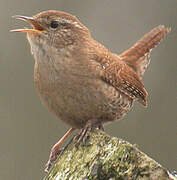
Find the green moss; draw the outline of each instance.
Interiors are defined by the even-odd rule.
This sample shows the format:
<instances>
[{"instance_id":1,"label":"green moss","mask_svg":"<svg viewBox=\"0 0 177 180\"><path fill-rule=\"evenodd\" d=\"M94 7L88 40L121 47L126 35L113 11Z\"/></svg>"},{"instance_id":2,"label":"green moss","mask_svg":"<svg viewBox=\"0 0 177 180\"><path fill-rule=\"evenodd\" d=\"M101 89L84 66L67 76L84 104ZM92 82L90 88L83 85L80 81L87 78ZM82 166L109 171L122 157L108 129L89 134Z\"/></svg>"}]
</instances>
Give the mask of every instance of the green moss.
<instances>
[{"instance_id":1,"label":"green moss","mask_svg":"<svg viewBox=\"0 0 177 180\"><path fill-rule=\"evenodd\" d=\"M145 180L147 179L158 180L158 178L154 179L151 178L152 174L157 172L154 170L158 168L162 169L159 176L160 177L162 173L164 175L165 170L157 163L138 150L135 146L128 143L120 139L114 138L109 136L103 132L98 130L93 131L95 132L90 133L90 140L88 146L84 146L81 142L77 149L74 141L67 147L65 151L58 159L55 165L45 180L57 180L61 179L63 180L67 179L72 180L78 180L82 179L93 180L103 180L107 179L112 180L130 180Z\"/></svg>"}]
</instances>

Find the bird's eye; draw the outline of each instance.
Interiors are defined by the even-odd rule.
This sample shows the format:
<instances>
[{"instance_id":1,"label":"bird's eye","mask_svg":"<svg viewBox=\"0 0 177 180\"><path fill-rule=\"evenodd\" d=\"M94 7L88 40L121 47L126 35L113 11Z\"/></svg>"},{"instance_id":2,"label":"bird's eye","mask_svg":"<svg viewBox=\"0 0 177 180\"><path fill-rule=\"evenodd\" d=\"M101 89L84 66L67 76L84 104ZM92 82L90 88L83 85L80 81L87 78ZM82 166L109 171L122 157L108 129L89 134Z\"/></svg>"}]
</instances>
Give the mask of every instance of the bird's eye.
<instances>
[{"instance_id":1,"label":"bird's eye","mask_svg":"<svg viewBox=\"0 0 177 180\"><path fill-rule=\"evenodd\" d=\"M52 29L56 29L58 26L58 21L52 21L50 25L50 26Z\"/></svg>"}]
</instances>

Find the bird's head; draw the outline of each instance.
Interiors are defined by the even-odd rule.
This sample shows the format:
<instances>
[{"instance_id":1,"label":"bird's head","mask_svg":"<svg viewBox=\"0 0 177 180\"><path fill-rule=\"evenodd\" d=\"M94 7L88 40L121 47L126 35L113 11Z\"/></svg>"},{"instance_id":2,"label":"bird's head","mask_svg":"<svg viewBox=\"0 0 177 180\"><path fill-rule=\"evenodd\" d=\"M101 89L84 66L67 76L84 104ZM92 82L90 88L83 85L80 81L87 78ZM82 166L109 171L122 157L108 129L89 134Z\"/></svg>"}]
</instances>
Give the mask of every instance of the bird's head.
<instances>
[{"instance_id":1,"label":"bird's head","mask_svg":"<svg viewBox=\"0 0 177 180\"><path fill-rule=\"evenodd\" d=\"M81 24L79 20L74 16L64 12L52 10L48 11L45 11L38 14L32 17L17 15L12 17L28 22L33 28L29 29L29 28L10 30L13 32L23 32L27 33L28 41L29 39L30 44L33 43L39 45L39 46L47 44L49 46L53 46L57 48L62 48L66 46L72 45L85 40L88 36L89 38L90 34L88 30L85 26Z\"/></svg>"}]
</instances>

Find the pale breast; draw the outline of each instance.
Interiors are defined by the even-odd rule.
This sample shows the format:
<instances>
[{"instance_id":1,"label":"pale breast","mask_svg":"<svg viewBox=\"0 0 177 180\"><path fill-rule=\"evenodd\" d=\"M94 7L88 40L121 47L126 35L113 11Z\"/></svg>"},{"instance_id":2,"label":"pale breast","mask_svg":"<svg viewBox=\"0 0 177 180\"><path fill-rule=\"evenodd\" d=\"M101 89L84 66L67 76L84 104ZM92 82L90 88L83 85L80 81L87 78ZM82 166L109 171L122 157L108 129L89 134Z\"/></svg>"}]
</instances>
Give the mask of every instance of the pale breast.
<instances>
[{"instance_id":1,"label":"pale breast","mask_svg":"<svg viewBox=\"0 0 177 180\"><path fill-rule=\"evenodd\" d=\"M75 71L71 72L63 65L57 64L57 67L53 61L46 57L48 59L43 59L43 61L39 61L35 63L34 76L35 86L40 96L42 103L47 107L49 111L56 115L59 119L63 121L69 125L76 128L80 128L84 126L88 120L95 118L99 119L103 122L106 122L120 119L130 108L132 104L132 100L130 100L127 96L122 94L113 87L100 79L83 73L80 74Z\"/></svg>"},{"instance_id":2,"label":"pale breast","mask_svg":"<svg viewBox=\"0 0 177 180\"><path fill-rule=\"evenodd\" d=\"M61 120L73 127L80 128L84 126L89 119L97 118L102 120L102 122L106 122L120 119L132 106L132 101L127 96L120 93L113 87L103 81L99 79L94 79L86 77L78 77L71 75L57 73L56 71L52 70L52 72L46 72L48 68L45 64L35 64L35 86L40 96L41 100L46 107Z\"/></svg>"}]
</instances>

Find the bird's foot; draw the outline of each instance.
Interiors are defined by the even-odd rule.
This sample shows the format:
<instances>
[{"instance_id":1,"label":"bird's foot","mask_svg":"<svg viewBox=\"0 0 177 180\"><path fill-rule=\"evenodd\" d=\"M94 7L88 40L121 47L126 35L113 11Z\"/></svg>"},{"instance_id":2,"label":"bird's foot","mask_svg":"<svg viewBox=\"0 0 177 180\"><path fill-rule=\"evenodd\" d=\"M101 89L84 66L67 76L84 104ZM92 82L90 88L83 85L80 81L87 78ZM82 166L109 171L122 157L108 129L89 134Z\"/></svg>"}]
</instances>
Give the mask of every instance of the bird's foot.
<instances>
[{"instance_id":1,"label":"bird's foot","mask_svg":"<svg viewBox=\"0 0 177 180\"><path fill-rule=\"evenodd\" d=\"M51 150L50 154L49 159L45 166L45 172L47 172L48 173L51 168L53 164L56 160L59 155L61 154L64 149L65 148L55 149L54 146Z\"/></svg>"},{"instance_id":2,"label":"bird's foot","mask_svg":"<svg viewBox=\"0 0 177 180\"><path fill-rule=\"evenodd\" d=\"M93 130L91 129L97 128L103 131L104 131L104 128L102 123L95 119L96 120L91 119L93 120L89 120L84 128L81 129L79 133L75 138L77 140L76 144L77 148L81 141L82 142L84 143L84 145L88 145L89 143L89 133Z\"/></svg>"},{"instance_id":3,"label":"bird's foot","mask_svg":"<svg viewBox=\"0 0 177 180\"><path fill-rule=\"evenodd\" d=\"M61 153L62 153L65 148L61 148L61 146L67 137L71 135L71 133L76 129L72 128L70 129L69 129L65 135L52 147L50 154L49 159L45 166L45 172L46 172L48 173L51 168L53 164Z\"/></svg>"}]
</instances>

